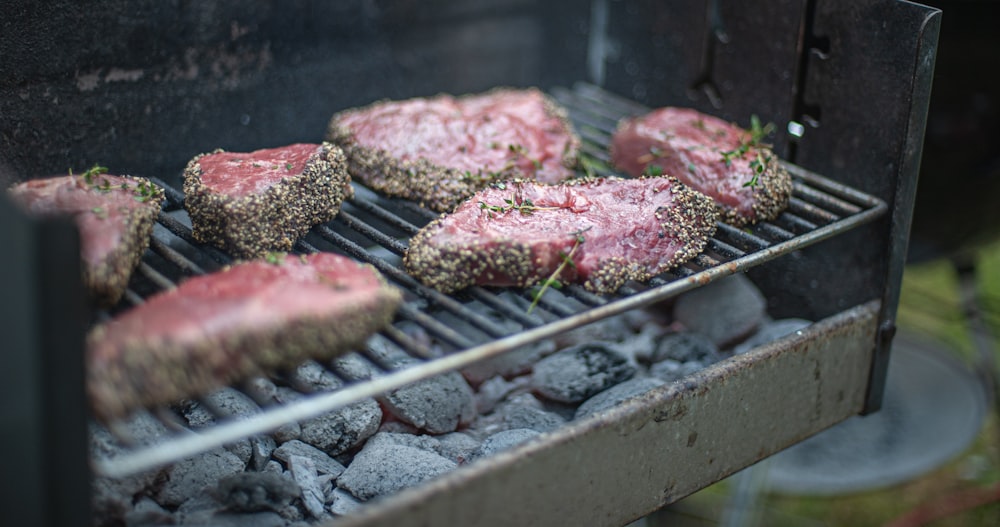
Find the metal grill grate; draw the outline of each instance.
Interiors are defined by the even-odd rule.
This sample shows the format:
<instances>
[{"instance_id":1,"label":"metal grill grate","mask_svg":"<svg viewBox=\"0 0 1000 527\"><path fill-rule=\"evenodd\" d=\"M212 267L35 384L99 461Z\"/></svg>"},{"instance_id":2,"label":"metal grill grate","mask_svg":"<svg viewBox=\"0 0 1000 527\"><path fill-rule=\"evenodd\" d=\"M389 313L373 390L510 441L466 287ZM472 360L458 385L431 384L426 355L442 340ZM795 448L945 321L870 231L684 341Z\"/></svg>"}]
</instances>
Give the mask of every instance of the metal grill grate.
<instances>
[{"instance_id":1,"label":"metal grill grate","mask_svg":"<svg viewBox=\"0 0 1000 527\"><path fill-rule=\"evenodd\" d=\"M149 412L176 434L152 446L130 437L123 422L111 423L106 426L126 446L125 455L92 460L96 473L116 478L175 461L253 435L268 432L284 424L305 419L443 373L449 372L605 318L657 302L862 225L885 214L888 206L880 200L789 164L794 181L794 193L789 207L777 220L740 229L721 223L705 251L695 259L644 284L628 284L614 295L598 296L576 285L547 291L530 314L526 311L533 299L533 291L510 288L473 287L449 297L424 286L407 274L400 263L410 236L437 215L410 202L385 198L356 183L354 196L333 221L316 227L295 245L296 252L330 251L370 263L404 291L405 299L393 326L373 337L369 346L326 365L345 385L336 391L310 394L291 404L262 404L262 413L233 420L216 409L217 425L192 432L171 408L158 408ZM155 228L152 243L117 311L141 304L147 296L171 287L188 276L214 271L234 261L226 253L194 242L180 191L154 178L167 192L168 201ZM589 159L588 170L607 176L607 143L620 117L648 112L647 108L582 82L571 89L555 89L552 95L569 110L571 119L583 141L582 154ZM416 339L410 333L415 327L431 339ZM243 390L253 398L252 388Z\"/></svg>"}]
</instances>

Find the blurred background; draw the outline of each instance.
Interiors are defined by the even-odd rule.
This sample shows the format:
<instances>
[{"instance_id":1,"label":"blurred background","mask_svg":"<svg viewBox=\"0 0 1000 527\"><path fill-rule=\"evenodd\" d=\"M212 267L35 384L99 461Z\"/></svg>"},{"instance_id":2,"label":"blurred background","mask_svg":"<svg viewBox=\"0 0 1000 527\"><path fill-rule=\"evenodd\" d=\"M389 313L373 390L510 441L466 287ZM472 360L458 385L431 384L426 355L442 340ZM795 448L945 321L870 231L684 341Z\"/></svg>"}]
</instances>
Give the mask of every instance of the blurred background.
<instances>
[{"instance_id":1,"label":"blurred background","mask_svg":"<svg viewBox=\"0 0 1000 527\"><path fill-rule=\"evenodd\" d=\"M957 527L1000 526L1000 422L996 401L997 365L1000 361L996 337L1000 332L1000 80L993 73L1000 65L1000 44L996 24L1000 19L1000 2L984 0L922 1L944 11L906 270L904 274L889 385L883 410L870 416L854 418L638 522L649 527L720 525L745 526L828 526Z\"/></svg>"}]
</instances>

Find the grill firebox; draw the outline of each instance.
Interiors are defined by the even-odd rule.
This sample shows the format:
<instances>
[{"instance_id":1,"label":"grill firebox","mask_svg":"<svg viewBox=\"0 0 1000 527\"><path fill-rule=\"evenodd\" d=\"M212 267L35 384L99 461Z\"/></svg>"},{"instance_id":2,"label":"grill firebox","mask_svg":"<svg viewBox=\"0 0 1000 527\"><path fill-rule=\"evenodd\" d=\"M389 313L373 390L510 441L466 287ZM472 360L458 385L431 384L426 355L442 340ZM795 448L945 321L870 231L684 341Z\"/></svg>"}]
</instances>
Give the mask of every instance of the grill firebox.
<instances>
[{"instance_id":1,"label":"grill firebox","mask_svg":"<svg viewBox=\"0 0 1000 527\"><path fill-rule=\"evenodd\" d=\"M3 275L13 294L3 307L20 332L11 331L17 373L4 385L29 396L29 410L5 421L25 423L33 432L18 440L54 450L62 437L80 440L59 457L25 456L23 471L39 475L24 486L26 518L54 524L87 516L86 486L91 476L123 477L469 365L629 310L652 305L732 274L746 273L762 286L773 314L818 320L811 327L648 393L599 416L576 422L536 440L366 507L346 525L621 524L650 512L857 413L877 410L889 351L910 219L940 13L904 1L870 0L847 9L834 2L806 0L753 9L738 2L545 2L438 2L416 11L406 2L357 2L334 8L311 2L238 11L210 2L214 12L194 13L189 7L138 6L128 13L107 9L125 28L99 46L65 49L37 30L27 46L3 35L1 48L22 68L0 84L3 157L0 174L12 181L96 162L151 178L169 191L152 242L121 304L112 311L88 314L73 273L51 260L72 261L75 239L64 225L31 224L3 207L13 226L0 241L20 255ZM407 294L395 325L379 334L380 346L351 354L379 372L372 378L358 378L335 363L327 365L346 387L192 433L184 428L165 444L136 446L114 459L87 460L82 388L82 336L87 320L112 316L192 275L210 272L233 262L228 254L192 241L176 169L195 154L220 146L233 150L312 140L333 111L383 97L474 91L504 84L540 85L567 107L593 171L606 176L607 140L619 118L666 104L690 106L743 123L754 113L783 127L774 147L795 179L792 204L778 219L741 230L721 223L707 250L694 260L645 284L629 284L614 295L598 296L574 286L548 291L530 315L531 290L474 287L449 297L422 286L400 269L408 238L436 215L409 202L385 198L355 183L355 194L334 221L315 228L296 245L296 252L334 251L372 264ZM68 13L37 12L20 5L12 25L19 29L60 31L76 44L101 33L102 22L79 24ZM180 422L169 407L148 412L175 430ZM433 338L433 348L410 339L404 328L416 326ZM50 63L30 61L32 47L60 55ZM412 366L394 368L385 351L416 360ZM117 422L104 425L126 446L131 440ZM156 38L176 31L194 36L190 43ZM60 479L60 463L74 476Z\"/></svg>"},{"instance_id":2,"label":"grill firebox","mask_svg":"<svg viewBox=\"0 0 1000 527\"><path fill-rule=\"evenodd\" d=\"M398 260L405 251L408 237L437 214L405 201L383 198L355 182L355 196L333 222L315 228L295 246L299 252L335 251L372 264L406 292L409 300L398 315L399 321L419 325L445 349L445 357L414 341L396 327L381 334L396 347L395 354L405 353L422 364L402 369L386 369L380 377L365 383L351 377L343 378L347 388L272 409L257 417L221 425L213 430L178 436L177 440L96 464L101 474L118 477L187 456L300 419L304 419L439 373L444 373L625 311L659 302L722 277L739 272L885 216L888 208L881 200L789 164L796 188L789 209L773 222L763 222L743 231L721 222L707 250L691 262L644 284L627 285L614 296L597 296L576 285L546 292L535 311L526 312L534 297L531 290L473 287L453 297L433 291L406 274ZM168 186L168 205L162 211L150 254L138 269L139 277L126 294L126 304L139 304L147 294L168 288L187 275L210 272L234 261L226 253L194 242L181 193ZM571 119L585 137L584 152L601 163L598 173L607 176L607 143L619 118L647 110L589 84L580 84L571 90L556 90L555 97L569 110ZM385 367L386 359L362 350L363 360ZM154 414L169 415L169 409L161 409Z\"/></svg>"}]
</instances>

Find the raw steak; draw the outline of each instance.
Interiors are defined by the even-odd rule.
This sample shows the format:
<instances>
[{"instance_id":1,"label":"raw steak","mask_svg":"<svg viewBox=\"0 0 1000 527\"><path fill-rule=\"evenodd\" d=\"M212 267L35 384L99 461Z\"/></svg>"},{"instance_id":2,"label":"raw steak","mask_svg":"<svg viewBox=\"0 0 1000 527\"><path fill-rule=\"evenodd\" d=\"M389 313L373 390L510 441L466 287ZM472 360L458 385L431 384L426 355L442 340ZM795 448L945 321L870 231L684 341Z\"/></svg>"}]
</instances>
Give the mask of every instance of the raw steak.
<instances>
[{"instance_id":1,"label":"raw steak","mask_svg":"<svg viewBox=\"0 0 1000 527\"><path fill-rule=\"evenodd\" d=\"M105 174L103 167L96 167L80 175L68 175L27 181L12 186L7 194L31 215L38 217L72 216L79 231L81 248L83 283L99 304L109 307L117 303L124 292L131 276L148 246L154 222L161 208L164 197L164 191L144 178Z\"/></svg>"},{"instance_id":2,"label":"raw steak","mask_svg":"<svg viewBox=\"0 0 1000 527\"><path fill-rule=\"evenodd\" d=\"M245 153L227 152L220 150L197 156L189 162L184 172L185 207L190 215L195 239L203 243L210 243L224 249L241 258L260 257L271 251L290 251L295 242L313 226L333 219L338 214L341 203L353 194L344 156L340 148L328 143L318 144L297 144Z\"/></svg>"},{"instance_id":3,"label":"raw steak","mask_svg":"<svg viewBox=\"0 0 1000 527\"><path fill-rule=\"evenodd\" d=\"M447 293L472 285L529 286L552 277L561 282L578 282L594 292L614 292L628 280L644 281L699 254L716 228L717 213L711 200L669 176L648 178L576 180L556 185L517 181L497 184L478 193L450 213L432 221L413 237L404 259L408 271L429 286Z\"/></svg>"},{"instance_id":4,"label":"raw steak","mask_svg":"<svg viewBox=\"0 0 1000 527\"><path fill-rule=\"evenodd\" d=\"M792 179L770 148L761 142L763 133L759 125L750 131L689 108L664 107L641 116L622 120L612 138L610 148L613 165L631 175L658 173L674 176L695 189L713 198L718 204L723 221L738 226L774 219L786 208L792 192Z\"/></svg>"},{"instance_id":5,"label":"raw steak","mask_svg":"<svg viewBox=\"0 0 1000 527\"><path fill-rule=\"evenodd\" d=\"M97 327L88 336L88 389L97 416L118 417L137 407L164 404L205 393L217 387L275 369L295 367L307 359L327 360L363 344L370 335L390 323L401 301L401 292L388 284L374 268L331 253L318 253L307 256L285 255L239 263L215 273L194 277Z\"/></svg>"},{"instance_id":6,"label":"raw steak","mask_svg":"<svg viewBox=\"0 0 1000 527\"><path fill-rule=\"evenodd\" d=\"M446 94L400 101L381 101L363 108L348 110L334 115L329 125L327 139L343 147L348 157L352 176L369 186L388 195L416 201L438 212L447 212L468 196L494 182L522 178L554 183L573 177L580 143L568 121L565 109L537 89L495 89L486 93L455 97Z\"/></svg>"}]
</instances>

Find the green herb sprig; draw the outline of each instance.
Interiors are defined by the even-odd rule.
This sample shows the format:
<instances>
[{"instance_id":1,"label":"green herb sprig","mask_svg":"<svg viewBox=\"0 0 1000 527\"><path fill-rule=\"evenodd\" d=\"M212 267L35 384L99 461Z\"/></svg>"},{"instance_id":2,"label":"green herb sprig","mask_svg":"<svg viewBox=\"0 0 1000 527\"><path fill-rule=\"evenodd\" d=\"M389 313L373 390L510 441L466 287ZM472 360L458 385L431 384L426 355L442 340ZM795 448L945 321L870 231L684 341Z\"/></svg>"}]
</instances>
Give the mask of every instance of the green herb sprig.
<instances>
[{"instance_id":1,"label":"green herb sprig","mask_svg":"<svg viewBox=\"0 0 1000 527\"><path fill-rule=\"evenodd\" d=\"M283 252L273 251L269 251L265 256L265 261L270 264L275 265L280 265L284 263L286 255L287 254Z\"/></svg>"},{"instance_id":2,"label":"green herb sprig","mask_svg":"<svg viewBox=\"0 0 1000 527\"><path fill-rule=\"evenodd\" d=\"M756 159L752 160L749 165L752 171L752 177L750 180L743 184L743 187L756 187L759 183L759 176L765 172L767 164L771 161L771 156L763 156L758 149Z\"/></svg>"},{"instance_id":3,"label":"green herb sprig","mask_svg":"<svg viewBox=\"0 0 1000 527\"><path fill-rule=\"evenodd\" d=\"M486 211L489 218L493 218L495 214L505 214L509 212L516 211L523 215L530 215L539 210L555 210L560 207L538 206L529 198L519 198L517 194L513 193L510 198L504 198L504 205L492 205L483 201L479 201L479 209ZM507 185L499 184L496 188L505 189Z\"/></svg>"},{"instance_id":4,"label":"green herb sprig","mask_svg":"<svg viewBox=\"0 0 1000 527\"><path fill-rule=\"evenodd\" d=\"M586 229L575 232L575 239L573 245L568 253L559 252L559 255L562 260L553 273L544 280L541 283L534 293L532 302L527 309L526 313L530 314L537 305L544 294L549 287L560 289L563 285L557 278L567 266L571 267L575 269L576 265L572 258L575 253L578 249L585 241L583 233L590 229L590 226Z\"/></svg>"},{"instance_id":5,"label":"green herb sprig","mask_svg":"<svg viewBox=\"0 0 1000 527\"><path fill-rule=\"evenodd\" d=\"M157 189L154 185L143 180L140 180L137 184L134 190L134 200L145 203L155 198L158 194Z\"/></svg>"}]
</instances>

